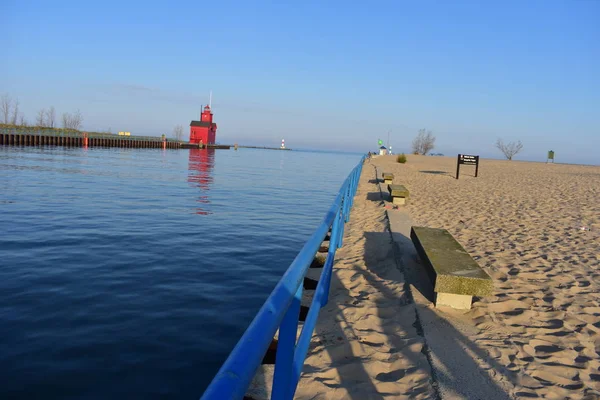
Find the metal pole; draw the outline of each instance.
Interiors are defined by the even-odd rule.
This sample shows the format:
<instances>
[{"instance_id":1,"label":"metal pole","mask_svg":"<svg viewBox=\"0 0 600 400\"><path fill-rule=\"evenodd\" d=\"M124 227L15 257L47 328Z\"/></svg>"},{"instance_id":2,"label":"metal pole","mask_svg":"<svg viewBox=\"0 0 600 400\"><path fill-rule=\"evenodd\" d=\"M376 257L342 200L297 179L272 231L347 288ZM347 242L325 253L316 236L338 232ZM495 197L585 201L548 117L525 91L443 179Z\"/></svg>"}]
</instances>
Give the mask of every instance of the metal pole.
<instances>
[{"instance_id":1,"label":"metal pole","mask_svg":"<svg viewBox=\"0 0 600 400\"><path fill-rule=\"evenodd\" d=\"M335 218L333 223L330 242L330 245L328 253L328 257L335 257L335 252L338 246L339 235L340 214L338 210L338 213ZM332 274L329 274L325 283L325 288L322 302L322 306L326 305L328 301L330 287L331 279Z\"/></svg>"},{"instance_id":2,"label":"metal pole","mask_svg":"<svg viewBox=\"0 0 600 400\"><path fill-rule=\"evenodd\" d=\"M457 165L456 178L458 181L459 177L460 160L460 155L461 157L460 153L457 158Z\"/></svg>"},{"instance_id":3,"label":"metal pole","mask_svg":"<svg viewBox=\"0 0 600 400\"><path fill-rule=\"evenodd\" d=\"M275 367L272 390L272 400L282 400L289 399L289 392L293 389L291 380L294 354L295 349L299 314L303 286L299 285L291 304L286 313L281 323L279 339L277 346L276 360Z\"/></svg>"},{"instance_id":4,"label":"metal pole","mask_svg":"<svg viewBox=\"0 0 600 400\"><path fill-rule=\"evenodd\" d=\"M347 188L346 186L344 197L344 211L345 217L344 221L347 222L349 221L350 201L350 195L352 179L350 178L348 181Z\"/></svg>"}]
</instances>

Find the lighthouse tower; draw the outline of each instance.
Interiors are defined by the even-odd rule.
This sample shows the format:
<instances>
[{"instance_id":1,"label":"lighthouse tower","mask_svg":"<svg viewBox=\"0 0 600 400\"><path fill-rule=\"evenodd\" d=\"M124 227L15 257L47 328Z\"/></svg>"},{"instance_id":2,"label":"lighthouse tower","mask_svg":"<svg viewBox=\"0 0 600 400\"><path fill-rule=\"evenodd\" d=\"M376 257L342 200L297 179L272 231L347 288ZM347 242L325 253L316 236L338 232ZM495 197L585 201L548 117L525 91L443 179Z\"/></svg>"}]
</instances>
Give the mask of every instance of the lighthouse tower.
<instances>
[{"instance_id":1,"label":"lighthouse tower","mask_svg":"<svg viewBox=\"0 0 600 400\"><path fill-rule=\"evenodd\" d=\"M215 144L217 124L213 122L213 114L209 105L204 107L204 108L200 116L200 121L192 120L190 124L190 143L195 144Z\"/></svg>"}]
</instances>

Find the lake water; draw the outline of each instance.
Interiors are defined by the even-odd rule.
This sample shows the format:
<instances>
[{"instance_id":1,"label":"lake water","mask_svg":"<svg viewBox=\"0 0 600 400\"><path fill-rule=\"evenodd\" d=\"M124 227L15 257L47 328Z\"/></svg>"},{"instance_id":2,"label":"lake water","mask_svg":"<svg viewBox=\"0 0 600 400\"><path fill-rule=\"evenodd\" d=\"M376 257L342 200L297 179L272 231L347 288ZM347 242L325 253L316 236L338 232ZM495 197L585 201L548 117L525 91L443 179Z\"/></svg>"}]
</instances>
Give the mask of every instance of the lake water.
<instances>
[{"instance_id":1,"label":"lake water","mask_svg":"<svg viewBox=\"0 0 600 400\"><path fill-rule=\"evenodd\" d=\"M253 150L184 150L0 147L0 398L48 399L167 398L198 399L284 271L324 216L346 176L360 159L358 155L308 152Z\"/></svg>"}]
</instances>

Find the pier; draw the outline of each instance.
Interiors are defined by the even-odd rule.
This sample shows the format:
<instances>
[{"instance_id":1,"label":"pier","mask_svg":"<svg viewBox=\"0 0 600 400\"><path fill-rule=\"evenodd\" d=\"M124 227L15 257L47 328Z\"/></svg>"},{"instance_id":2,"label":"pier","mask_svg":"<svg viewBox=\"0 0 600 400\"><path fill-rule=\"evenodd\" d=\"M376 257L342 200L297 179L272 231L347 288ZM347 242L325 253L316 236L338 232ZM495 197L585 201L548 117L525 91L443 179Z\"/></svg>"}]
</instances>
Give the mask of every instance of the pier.
<instances>
[{"instance_id":1,"label":"pier","mask_svg":"<svg viewBox=\"0 0 600 400\"><path fill-rule=\"evenodd\" d=\"M185 149L229 149L233 146L232 145L222 144L206 144L200 145L195 143L181 142L181 144L180 148Z\"/></svg>"},{"instance_id":2,"label":"pier","mask_svg":"<svg viewBox=\"0 0 600 400\"><path fill-rule=\"evenodd\" d=\"M113 134L83 133L79 132L42 130L38 131L22 131L14 129L2 129L0 132L0 145L19 146L53 146L76 147L110 147L133 148L150 148L177 149L184 148L185 143L178 141L149 136L122 136Z\"/></svg>"},{"instance_id":3,"label":"pier","mask_svg":"<svg viewBox=\"0 0 600 400\"><path fill-rule=\"evenodd\" d=\"M256 149L273 150L277 150L290 151L293 150L289 148L273 147L254 146L248 146L238 145L237 147L239 148Z\"/></svg>"}]
</instances>

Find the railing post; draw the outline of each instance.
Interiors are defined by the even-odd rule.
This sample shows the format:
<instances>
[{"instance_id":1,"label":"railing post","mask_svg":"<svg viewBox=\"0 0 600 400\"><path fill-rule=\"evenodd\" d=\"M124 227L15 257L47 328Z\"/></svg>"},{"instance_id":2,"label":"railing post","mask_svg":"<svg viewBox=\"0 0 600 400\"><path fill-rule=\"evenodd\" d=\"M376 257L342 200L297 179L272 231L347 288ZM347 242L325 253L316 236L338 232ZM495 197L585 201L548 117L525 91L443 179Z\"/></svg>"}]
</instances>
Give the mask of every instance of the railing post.
<instances>
[{"instance_id":1,"label":"railing post","mask_svg":"<svg viewBox=\"0 0 600 400\"><path fill-rule=\"evenodd\" d=\"M348 179L348 183L344 196L344 206L345 222L349 222L350 207L351 209L351 202L350 197L351 199L352 178Z\"/></svg>"},{"instance_id":2,"label":"railing post","mask_svg":"<svg viewBox=\"0 0 600 400\"><path fill-rule=\"evenodd\" d=\"M294 354L295 350L299 315L303 285L300 285L297 290L291 303L283 319L279 329L279 337L277 347L275 367L272 390L271 400L284 400L291 399L290 393L293 393L292 378L292 371Z\"/></svg>"},{"instance_id":3,"label":"railing post","mask_svg":"<svg viewBox=\"0 0 600 400\"><path fill-rule=\"evenodd\" d=\"M354 198L358 184L359 171L357 167L353 172L352 187L350 193L350 207L352 207L354 202Z\"/></svg>"},{"instance_id":4,"label":"railing post","mask_svg":"<svg viewBox=\"0 0 600 400\"><path fill-rule=\"evenodd\" d=\"M343 238L345 226L346 217L345 212L345 205L341 205L343 206L340 209L340 219L341 219L338 230L338 234L337 243L338 243L337 248L341 248L343 245Z\"/></svg>"},{"instance_id":5,"label":"railing post","mask_svg":"<svg viewBox=\"0 0 600 400\"><path fill-rule=\"evenodd\" d=\"M337 250L339 242L340 224L340 211L339 209L333 222L331 235L330 244L327 257L335 257L335 251ZM328 303L329 291L331 282L332 270L325 283L325 285L322 303L322 307ZM333 269L333 259L331 265L331 269ZM322 272L325 273L325 271Z\"/></svg>"},{"instance_id":6,"label":"railing post","mask_svg":"<svg viewBox=\"0 0 600 400\"><path fill-rule=\"evenodd\" d=\"M356 169L355 169L352 174L351 184L349 194L349 204L350 208L352 207L353 203L356 185Z\"/></svg>"}]
</instances>

